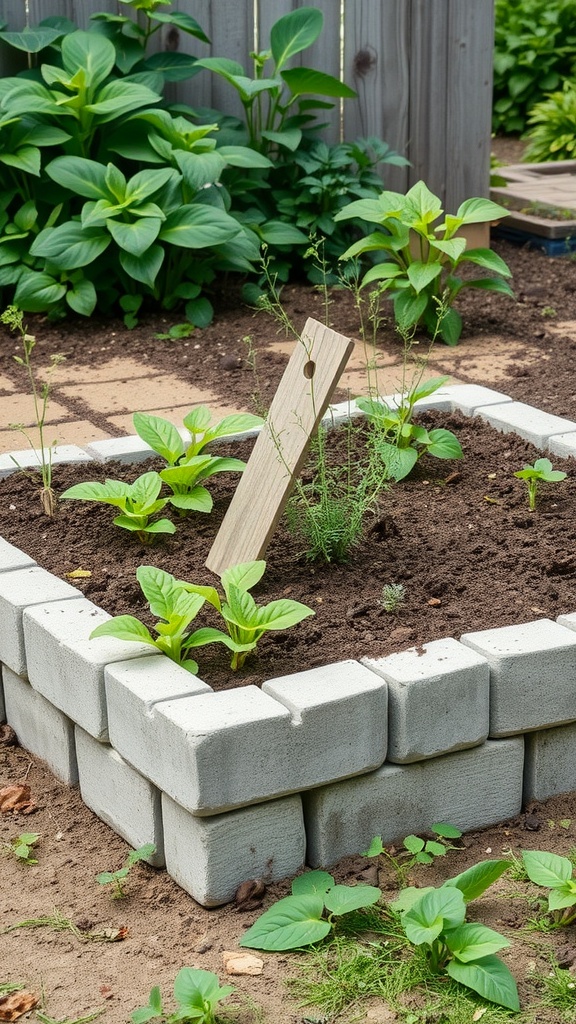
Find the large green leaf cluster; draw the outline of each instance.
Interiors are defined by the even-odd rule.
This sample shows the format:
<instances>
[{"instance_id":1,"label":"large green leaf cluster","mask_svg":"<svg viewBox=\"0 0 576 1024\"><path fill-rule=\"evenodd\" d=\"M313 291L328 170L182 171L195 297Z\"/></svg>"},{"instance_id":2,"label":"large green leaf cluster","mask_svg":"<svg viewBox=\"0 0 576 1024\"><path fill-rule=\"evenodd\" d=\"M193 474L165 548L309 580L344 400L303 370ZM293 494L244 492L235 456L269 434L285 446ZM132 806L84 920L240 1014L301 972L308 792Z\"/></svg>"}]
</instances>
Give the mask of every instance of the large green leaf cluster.
<instances>
[{"instance_id":1,"label":"large green leaf cluster","mask_svg":"<svg viewBox=\"0 0 576 1024\"><path fill-rule=\"evenodd\" d=\"M495 132L520 133L525 130L530 110L545 98L546 94L559 89L564 79L574 77L576 66L576 25L573 0L495 0L494 100L493 109L493 127Z\"/></svg>"}]
</instances>

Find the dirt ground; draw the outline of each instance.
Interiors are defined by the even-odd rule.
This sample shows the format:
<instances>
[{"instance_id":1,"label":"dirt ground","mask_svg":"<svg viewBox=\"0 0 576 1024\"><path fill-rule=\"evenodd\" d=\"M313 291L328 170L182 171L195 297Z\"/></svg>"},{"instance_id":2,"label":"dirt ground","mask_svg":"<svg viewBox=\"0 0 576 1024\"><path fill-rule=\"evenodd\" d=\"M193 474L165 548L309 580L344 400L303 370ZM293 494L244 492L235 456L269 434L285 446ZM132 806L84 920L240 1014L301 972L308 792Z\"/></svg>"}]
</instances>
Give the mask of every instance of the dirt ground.
<instances>
[{"instance_id":1,"label":"dirt ground","mask_svg":"<svg viewBox=\"0 0 576 1024\"><path fill-rule=\"evenodd\" d=\"M125 1024L134 1008L146 1003L151 986L159 983L167 997L177 970L184 965L213 969L227 982L222 953L235 949L239 938L258 913L233 906L204 911L161 871L137 864L129 881L125 900L111 901L109 890L95 882L97 872L120 868L128 851L126 845L82 805L78 793L56 782L41 764L16 747L0 749L0 786L27 781L38 808L32 815L0 814L0 839L4 844L22 832L39 832L38 865L22 865L6 850L1 857L0 984L22 983L39 997L39 1004L52 1019L75 1019L101 1008L104 1024ZM460 380L492 385L517 399L570 418L576 418L574 355L576 348L576 266L571 258L554 259L497 241L493 245L512 267L516 300L480 293L462 293L457 306L466 321L460 345L451 351L442 346L434 354L434 372L450 372ZM219 312L213 326L181 342L158 342L152 337L166 322L166 315L147 318L136 330L128 333L120 322L65 323L54 327L34 318L39 359L59 350L78 365L96 365L126 350L160 368L170 365L182 380L203 381L224 400L232 395L238 407L252 408L254 393L264 405L272 395L286 360L285 342L263 316L240 306L236 290L224 289L216 298ZM554 946L569 970L576 956L573 926L564 934L523 931L533 908L508 896L518 885L505 882L509 892L505 904L491 897L479 904L479 917L511 937L515 946L504 954L519 983L523 1007L534 1010L532 1019L551 1024L564 1020L559 1010L537 1008L543 991L534 978L549 969L548 950ZM505 849L545 848L565 855L576 846L576 801L573 793L487 831L465 837L463 851L433 870L453 875L481 857L501 855ZM299 974L303 962L296 954L264 954L262 975L234 979L240 1024L300 1024L304 1021L327 1021L319 1011L299 1008L286 992L285 979ZM286 288L286 306L299 327L311 312L321 313L321 298L304 285ZM330 315L336 329L358 336L358 321L349 295L335 293ZM388 323L377 340L380 360L397 359L397 339ZM5 335L0 353L0 372L13 379L15 342ZM356 1019L377 1021L404 1020L373 1001ZM337 869L340 877L369 879L370 864L362 859ZM26 920L50 917L70 920L77 928L57 930L54 925L12 927ZM258 376L254 376L244 337L251 336L257 354ZM287 892L287 884L270 888L263 906ZM421 1006L414 1020L433 1023ZM421 871L421 885L439 876ZM389 876L381 864L380 885L386 885ZM568 579L570 586L573 556L569 553ZM488 514L499 506L484 502Z\"/></svg>"}]
</instances>

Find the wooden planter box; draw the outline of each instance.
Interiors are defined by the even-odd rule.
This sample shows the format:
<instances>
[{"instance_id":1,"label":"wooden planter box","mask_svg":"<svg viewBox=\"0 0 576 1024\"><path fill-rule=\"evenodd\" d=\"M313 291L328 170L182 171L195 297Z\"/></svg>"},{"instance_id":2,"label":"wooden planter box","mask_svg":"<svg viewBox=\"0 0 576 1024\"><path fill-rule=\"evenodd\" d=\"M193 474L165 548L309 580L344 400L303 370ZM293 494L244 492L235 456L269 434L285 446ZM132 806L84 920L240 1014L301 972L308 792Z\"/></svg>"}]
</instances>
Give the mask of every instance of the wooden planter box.
<instances>
[{"instance_id":1,"label":"wooden planter box","mask_svg":"<svg viewBox=\"0 0 576 1024\"><path fill-rule=\"evenodd\" d=\"M527 243L552 255L564 255L576 250L576 161L559 161L546 163L518 164L498 169L497 173L508 181L508 185L493 187L490 193L492 199L510 210L509 215L495 230L495 234L515 241Z\"/></svg>"}]
</instances>

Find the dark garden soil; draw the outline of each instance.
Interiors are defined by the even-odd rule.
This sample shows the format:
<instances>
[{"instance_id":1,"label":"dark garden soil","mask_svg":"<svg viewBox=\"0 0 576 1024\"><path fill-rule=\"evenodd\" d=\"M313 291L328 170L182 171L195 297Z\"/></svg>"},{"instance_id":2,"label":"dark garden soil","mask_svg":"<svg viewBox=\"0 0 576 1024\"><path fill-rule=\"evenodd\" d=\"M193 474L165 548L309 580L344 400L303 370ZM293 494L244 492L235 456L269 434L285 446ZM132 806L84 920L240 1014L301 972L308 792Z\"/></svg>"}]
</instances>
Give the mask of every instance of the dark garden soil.
<instances>
[{"instance_id":1,"label":"dark garden soil","mask_svg":"<svg viewBox=\"0 0 576 1024\"><path fill-rule=\"evenodd\" d=\"M279 530L269 550L266 584L253 592L259 601L288 595L313 607L316 614L292 630L265 640L242 674L233 680L224 656L211 646L200 659L202 677L213 686L250 683L342 658L384 654L444 636L576 611L575 478L572 460L552 460L569 474L564 482L544 488L536 513L528 510L523 482L513 472L540 455L515 437L498 435L476 420L434 416L421 419L456 431L466 456L457 464L424 459L413 478L384 493L379 511L368 519L365 538L346 566L312 567L302 555L302 543ZM127 847L81 805L78 794L55 782L41 764L16 747L0 751L0 785L27 780L40 809L34 815L0 815L0 837L5 840L25 831L39 831L38 866L25 867L8 855L2 860L0 928L57 911L73 921L91 921L96 932L128 926L128 937L121 941L91 941L66 930L20 928L0 935L0 982L23 982L40 996L52 1018L77 1017L102 1006L106 1024L122 1024L157 982L167 992L178 969L185 964L224 972L222 951L232 949L256 913L231 907L209 912L200 908L163 873L138 865L125 900L115 903L93 880L98 871L120 867ZM219 517L229 499L231 480L214 477L215 514L182 520L174 537L146 549L111 525L111 509L65 502L53 522L40 513L34 484L18 475L0 483L0 534L25 549L42 565L64 576L80 567L92 574L75 582L91 600L113 613L145 614L133 572L143 560L200 583L210 579L202 568ZM499 242L495 246L513 268L516 301L481 293L461 296L458 306L465 323L460 350L484 335L508 345L515 355L506 384L497 387L517 399L576 420L576 390L573 369L576 346L576 267L570 259L553 259ZM217 294L218 317L212 326L181 343L152 342L165 317L151 316L130 333L119 322L48 325L30 317L37 338L39 360L57 350L78 363L94 364L126 351L249 409L256 385L242 339L250 334L256 350L261 400L270 401L284 366L284 357L265 349L274 328L264 317L240 306L235 289ZM478 916L515 942L505 956L519 982L523 1007L535 1006L543 991L534 978L549 971L548 950L554 945L567 969L576 959L573 930L547 935L522 930L535 909L520 899L494 900L490 894L479 906ZM576 844L576 799L570 795L536 809L534 814L464 838L464 850L440 865L445 877L505 848L548 848L564 854ZM238 990L262 1008L261 1018L244 1004L238 1020L285 1024L324 1019L319 1011L301 1011L286 996L282 980L301 970L296 955L264 955L264 973L260 977L238 979ZM321 309L320 298L305 285L287 287L284 302L298 326ZM333 325L344 334L358 335L357 318L348 294L336 292L331 312ZM402 583L406 594L402 607L390 614L378 603L383 584ZM14 374L15 341L6 335L0 354L0 373ZM340 876L366 879L367 861L359 860L339 868ZM54 481L58 491L87 474L59 468ZM564 1020L558 1009L537 1009L536 1020L551 1024ZM399 344L388 325L377 341L384 352ZM372 1003L368 1020L403 1020ZM539 363L522 358L526 346L542 350ZM485 383L459 369L457 351L453 371L462 380ZM443 1023L415 1003L419 1021ZM107 464L105 476L119 476L127 470ZM518 891L523 885L502 881L501 892ZM286 887L274 886L264 900L286 894ZM422 872L421 885L437 876Z\"/></svg>"}]
</instances>

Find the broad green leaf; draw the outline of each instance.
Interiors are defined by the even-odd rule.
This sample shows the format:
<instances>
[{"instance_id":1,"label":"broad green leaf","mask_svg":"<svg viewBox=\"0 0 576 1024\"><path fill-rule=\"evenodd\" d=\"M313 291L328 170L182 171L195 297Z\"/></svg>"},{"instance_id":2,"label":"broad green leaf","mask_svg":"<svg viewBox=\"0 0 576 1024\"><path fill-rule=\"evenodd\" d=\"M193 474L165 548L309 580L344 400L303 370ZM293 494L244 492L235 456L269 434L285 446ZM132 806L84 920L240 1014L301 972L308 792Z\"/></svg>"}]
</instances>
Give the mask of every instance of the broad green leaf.
<instances>
[{"instance_id":1,"label":"broad green leaf","mask_svg":"<svg viewBox=\"0 0 576 1024\"><path fill-rule=\"evenodd\" d=\"M114 240L120 248L137 257L141 257L153 245L158 235L163 222L158 218L152 217L139 218L130 223L112 219L107 219L107 227Z\"/></svg>"},{"instance_id":2,"label":"broad green leaf","mask_svg":"<svg viewBox=\"0 0 576 1024\"><path fill-rule=\"evenodd\" d=\"M462 320L460 315L455 309L451 308L443 313L440 323L440 327L439 334L443 341L450 346L455 346L459 340L462 328ZM433 334L437 323L433 324L432 332Z\"/></svg>"},{"instance_id":3,"label":"broad green leaf","mask_svg":"<svg viewBox=\"0 0 576 1024\"><path fill-rule=\"evenodd\" d=\"M143 527L136 524L126 516L120 515L113 520L113 523L135 532L141 531L152 534L175 534L176 528L170 520L166 519L161 519L148 524Z\"/></svg>"},{"instance_id":4,"label":"broad green leaf","mask_svg":"<svg viewBox=\"0 0 576 1024\"><path fill-rule=\"evenodd\" d=\"M466 287L471 287L476 289L492 291L514 298L515 296L511 286L505 281L499 278L493 278L488 277L474 280L466 281Z\"/></svg>"},{"instance_id":5,"label":"broad green leaf","mask_svg":"<svg viewBox=\"0 0 576 1024\"><path fill-rule=\"evenodd\" d=\"M448 256L452 261L456 262L460 259L466 248L466 239L462 237L445 240L438 240L430 243L432 252L436 250Z\"/></svg>"},{"instance_id":6,"label":"broad green leaf","mask_svg":"<svg viewBox=\"0 0 576 1024\"><path fill-rule=\"evenodd\" d=\"M111 241L109 234L101 228L84 228L79 221L70 221L56 227L46 228L37 236L30 249L31 255L44 257L59 270L75 270L90 264L103 252L107 249Z\"/></svg>"},{"instance_id":7,"label":"broad green leaf","mask_svg":"<svg viewBox=\"0 0 576 1024\"><path fill-rule=\"evenodd\" d=\"M477 898L510 867L511 861L501 859L499 860L488 860L480 862L469 869L445 882L443 887L456 887L462 892L465 902L467 903Z\"/></svg>"},{"instance_id":8,"label":"broad green leaf","mask_svg":"<svg viewBox=\"0 0 576 1024\"><path fill-rule=\"evenodd\" d=\"M115 64L116 56L115 47L111 41L99 33L78 30L65 36L62 41L61 48L62 59L65 70L73 75L80 69L85 69L89 87L92 91L107 78Z\"/></svg>"},{"instance_id":9,"label":"broad green leaf","mask_svg":"<svg viewBox=\"0 0 576 1024\"><path fill-rule=\"evenodd\" d=\"M33 146L21 146L12 153L0 153L0 163L10 166L36 176L40 175L41 158L39 149Z\"/></svg>"},{"instance_id":10,"label":"broad green leaf","mask_svg":"<svg viewBox=\"0 0 576 1024\"><path fill-rule=\"evenodd\" d=\"M268 130L262 131L262 138L282 146L292 152L296 151L302 139L302 131L297 128L285 128L278 131Z\"/></svg>"},{"instance_id":11,"label":"broad green leaf","mask_svg":"<svg viewBox=\"0 0 576 1024\"><path fill-rule=\"evenodd\" d=\"M358 94L339 79L328 74L305 67L297 67L282 72L282 77L294 97L305 94L310 94L343 98L355 98Z\"/></svg>"},{"instance_id":12,"label":"broad green leaf","mask_svg":"<svg viewBox=\"0 0 576 1024\"><path fill-rule=\"evenodd\" d=\"M187 301L185 308L185 314L188 321L196 327L201 328L205 328L212 322L214 315L214 309L211 302L204 296Z\"/></svg>"},{"instance_id":13,"label":"broad green leaf","mask_svg":"<svg viewBox=\"0 0 576 1024\"><path fill-rule=\"evenodd\" d=\"M318 942L327 936L331 930L330 922L322 919L324 903L321 895L306 894L298 896L293 895L280 900L265 912L245 934L238 944L243 947L278 951L298 948Z\"/></svg>"},{"instance_id":14,"label":"broad green leaf","mask_svg":"<svg viewBox=\"0 0 576 1024\"><path fill-rule=\"evenodd\" d=\"M506 965L494 955L485 957L474 963L465 964L453 959L449 962L446 969L450 977L476 992L485 999L489 1001L516 1011L520 1009L519 999L515 980Z\"/></svg>"},{"instance_id":15,"label":"broad green leaf","mask_svg":"<svg viewBox=\"0 0 576 1024\"><path fill-rule=\"evenodd\" d=\"M412 887L406 887L400 891L399 895L396 900L392 901L390 905L394 911L402 914L411 909L424 895L435 891L434 887L424 887L420 888Z\"/></svg>"},{"instance_id":16,"label":"broad green leaf","mask_svg":"<svg viewBox=\"0 0 576 1024\"><path fill-rule=\"evenodd\" d=\"M414 402L430 396L440 389L449 379L449 375L445 375L438 377L430 378L415 387L410 393L410 399ZM449 825L444 826L447 828L452 829L451 833L439 832L440 825L433 825L432 829L436 834L456 838L460 836L461 832Z\"/></svg>"},{"instance_id":17,"label":"broad green leaf","mask_svg":"<svg viewBox=\"0 0 576 1024\"><path fill-rule=\"evenodd\" d=\"M256 645L255 642L244 644L240 644L236 642L228 635L222 631L211 627L205 627L197 630L186 639L183 644L183 649L195 648L217 642L221 643L234 652L240 652L253 650Z\"/></svg>"},{"instance_id":18,"label":"broad green leaf","mask_svg":"<svg viewBox=\"0 0 576 1024\"><path fill-rule=\"evenodd\" d=\"M189 1010L196 1005L200 1005L202 1012L202 1021L206 1020L205 1003L212 1007L235 990L232 986L220 986L218 978L213 972L189 967L184 967L177 973L174 984L174 997L186 1013L183 1019L188 1019L190 1015Z\"/></svg>"},{"instance_id":19,"label":"broad green leaf","mask_svg":"<svg viewBox=\"0 0 576 1024\"><path fill-rule=\"evenodd\" d=\"M182 511L195 511L205 513L211 513L213 506L213 500L209 492L204 487L198 486L186 493L176 493L170 496L168 500L169 504Z\"/></svg>"},{"instance_id":20,"label":"broad green leaf","mask_svg":"<svg viewBox=\"0 0 576 1024\"><path fill-rule=\"evenodd\" d=\"M389 281L392 285L396 278L405 276L404 271L394 263L390 262L384 262L374 266L367 271L362 280L362 288L376 281Z\"/></svg>"},{"instance_id":21,"label":"broad green leaf","mask_svg":"<svg viewBox=\"0 0 576 1024\"><path fill-rule=\"evenodd\" d=\"M404 838L403 845L410 853L415 854L423 850L425 845L424 840L417 836L413 835L409 835Z\"/></svg>"},{"instance_id":22,"label":"broad green leaf","mask_svg":"<svg viewBox=\"0 0 576 1024\"><path fill-rule=\"evenodd\" d=\"M52 28L36 26L38 27L27 27L19 32L1 32L0 39L17 49L30 53L36 53L50 45L60 37L62 33Z\"/></svg>"},{"instance_id":23,"label":"broad green leaf","mask_svg":"<svg viewBox=\"0 0 576 1024\"><path fill-rule=\"evenodd\" d=\"M441 274L442 266L438 263L425 264L419 261L415 261L407 268L407 275L414 290L418 293L425 288Z\"/></svg>"},{"instance_id":24,"label":"broad green leaf","mask_svg":"<svg viewBox=\"0 0 576 1024\"><path fill-rule=\"evenodd\" d=\"M20 275L14 296L14 304L26 312L42 312L52 309L65 295L67 287L57 281L47 273L27 271Z\"/></svg>"},{"instance_id":25,"label":"broad green leaf","mask_svg":"<svg viewBox=\"0 0 576 1024\"><path fill-rule=\"evenodd\" d=\"M199 72L201 68L196 68L197 58L188 54L173 52L161 51L149 56L146 60L144 66L154 72L159 72L166 82L176 82L185 80Z\"/></svg>"},{"instance_id":26,"label":"broad green leaf","mask_svg":"<svg viewBox=\"0 0 576 1024\"><path fill-rule=\"evenodd\" d=\"M402 207L402 220L417 230L426 231L427 227L442 214L441 199L432 193L424 181L420 180L414 184L406 194Z\"/></svg>"},{"instance_id":27,"label":"broad green leaf","mask_svg":"<svg viewBox=\"0 0 576 1024\"><path fill-rule=\"evenodd\" d=\"M446 944L455 957L462 962L467 963L495 953L499 950L511 945L510 941L502 935L484 925L474 922L464 923L457 928L445 931L444 936Z\"/></svg>"},{"instance_id":28,"label":"broad green leaf","mask_svg":"<svg viewBox=\"0 0 576 1024\"><path fill-rule=\"evenodd\" d=\"M382 843L382 836L375 836L372 840L367 850L362 852L360 856L371 858L379 856L384 852L385 848Z\"/></svg>"},{"instance_id":29,"label":"broad green leaf","mask_svg":"<svg viewBox=\"0 0 576 1024\"><path fill-rule=\"evenodd\" d=\"M77 313L84 316L90 316L96 307L97 299L97 294L93 282L85 278L77 282L72 289L68 289L66 293L66 303Z\"/></svg>"},{"instance_id":30,"label":"broad green leaf","mask_svg":"<svg viewBox=\"0 0 576 1024\"><path fill-rule=\"evenodd\" d=\"M185 417L183 421L185 427L194 435L200 434L204 435L208 428L212 418L210 410L205 406L197 406L191 410Z\"/></svg>"},{"instance_id":31,"label":"broad green leaf","mask_svg":"<svg viewBox=\"0 0 576 1024\"><path fill-rule=\"evenodd\" d=\"M508 266L502 258L496 253L490 249L481 248L467 250L465 256L465 260L505 277L511 277L511 272Z\"/></svg>"},{"instance_id":32,"label":"broad green leaf","mask_svg":"<svg viewBox=\"0 0 576 1024\"><path fill-rule=\"evenodd\" d=\"M264 574L266 567L266 562L263 560L258 560L243 563L239 563L223 571L221 578L222 586L228 595L228 588L232 585L242 591L247 591L253 588L260 580Z\"/></svg>"},{"instance_id":33,"label":"broad green leaf","mask_svg":"<svg viewBox=\"0 0 576 1024\"><path fill-rule=\"evenodd\" d=\"M522 855L524 866L531 881L539 885L554 888L569 880L572 876L573 870L571 862L566 858L549 852L548 851L523 851Z\"/></svg>"},{"instance_id":34,"label":"broad green leaf","mask_svg":"<svg viewBox=\"0 0 576 1024\"><path fill-rule=\"evenodd\" d=\"M347 259L361 254L365 252L382 250L387 251L389 247L390 235L385 235L380 232L373 232L359 240L351 246L342 254L341 259ZM401 268L397 268L399 273Z\"/></svg>"},{"instance_id":35,"label":"broad green leaf","mask_svg":"<svg viewBox=\"0 0 576 1024\"><path fill-rule=\"evenodd\" d=\"M425 848L426 852L432 855L432 857L440 857L445 856L447 851L445 846L443 844L436 842L432 840L427 840Z\"/></svg>"},{"instance_id":36,"label":"broad green leaf","mask_svg":"<svg viewBox=\"0 0 576 1024\"><path fill-rule=\"evenodd\" d=\"M414 467L418 459L418 452L414 447L398 448L395 444L380 442L378 450L380 455L383 460L386 467L387 475L392 479L398 482L406 477Z\"/></svg>"},{"instance_id":37,"label":"broad green leaf","mask_svg":"<svg viewBox=\"0 0 576 1024\"><path fill-rule=\"evenodd\" d=\"M150 471L140 475L130 486L130 497L137 506L147 507L156 501L160 492L161 486L161 479L158 473L154 471Z\"/></svg>"},{"instance_id":38,"label":"broad green leaf","mask_svg":"<svg viewBox=\"0 0 576 1024\"><path fill-rule=\"evenodd\" d=\"M122 615L113 618L97 626L90 634L90 639L105 636L112 636L122 640L142 642L155 646L155 641L146 626L133 616L129 615Z\"/></svg>"},{"instance_id":39,"label":"broad green leaf","mask_svg":"<svg viewBox=\"0 0 576 1024\"><path fill-rule=\"evenodd\" d=\"M170 464L174 463L185 453L185 445L176 427L167 420L150 414L137 412L133 416L133 423L137 434L156 452Z\"/></svg>"},{"instance_id":40,"label":"broad green leaf","mask_svg":"<svg viewBox=\"0 0 576 1024\"><path fill-rule=\"evenodd\" d=\"M241 230L240 224L223 211L201 204L184 205L169 215L163 225L159 235L160 240L179 246L191 249L198 249L216 246L236 236Z\"/></svg>"},{"instance_id":41,"label":"broad green leaf","mask_svg":"<svg viewBox=\"0 0 576 1024\"><path fill-rule=\"evenodd\" d=\"M197 21L190 15L184 12L178 11L174 11L167 13L156 11L151 11L150 16L153 21L170 24L205 43L210 44L210 40L206 35Z\"/></svg>"},{"instance_id":42,"label":"broad green leaf","mask_svg":"<svg viewBox=\"0 0 576 1024\"><path fill-rule=\"evenodd\" d=\"M154 843L147 843L136 849L130 851L127 858L127 862L130 866L140 861L145 860L153 855L156 851L156 847Z\"/></svg>"},{"instance_id":43,"label":"broad green leaf","mask_svg":"<svg viewBox=\"0 0 576 1024\"><path fill-rule=\"evenodd\" d=\"M466 907L462 893L458 890L443 887L426 893L404 914L403 925L407 938L416 945L424 943L430 944L447 928L455 928L464 922Z\"/></svg>"},{"instance_id":44,"label":"broad green leaf","mask_svg":"<svg viewBox=\"0 0 576 1024\"><path fill-rule=\"evenodd\" d=\"M126 198L129 198L131 204L140 203L154 194L171 179L178 180L177 173L171 168L161 168L153 170L149 169L136 174L128 181L126 189ZM109 164L108 167L115 166Z\"/></svg>"},{"instance_id":45,"label":"broad green leaf","mask_svg":"<svg viewBox=\"0 0 576 1024\"><path fill-rule=\"evenodd\" d=\"M549 911L553 912L557 910L564 909L576 905L576 892L571 887L569 881L555 888L549 893L548 906Z\"/></svg>"},{"instance_id":46,"label":"broad green leaf","mask_svg":"<svg viewBox=\"0 0 576 1024\"><path fill-rule=\"evenodd\" d=\"M139 257L123 250L119 254L119 259L122 267L129 277L144 284L153 290L157 276L164 260L165 253L162 246L154 244Z\"/></svg>"},{"instance_id":47,"label":"broad green leaf","mask_svg":"<svg viewBox=\"0 0 576 1024\"><path fill-rule=\"evenodd\" d=\"M277 70L281 69L293 56L310 46L320 35L323 25L323 15L319 9L311 7L302 7L283 16L274 23L270 32L270 46Z\"/></svg>"},{"instance_id":48,"label":"broad green leaf","mask_svg":"<svg viewBox=\"0 0 576 1024\"><path fill-rule=\"evenodd\" d=\"M382 894L379 888L367 885L357 885L353 886L341 885L336 885L327 892L324 898L325 907L331 913L337 916L372 905L378 901Z\"/></svg>"},{"instance_id":49,"label":"broad green leaf","mask_svg":"<svg viewBox=\"0 0 576 1024\"><path fill-rule=\"evenodd\" d=\"M260 168L264 169L273 166L272 162L264 155L246 146L225 145L218 148L218 152L230 166L246 168Z\"/></svg>"},{"instance_id":50,"label":"broad green leaf","mask_svg":"<svg viewBox=\"0 0 576 1024\"><path fill-rule=\"evenodd\" d=\"M106 183L106 167L95 160L72 156L60 156L51 161L45 168L47 174L60 185L68 189L73 193L91 199L110 199Z\"/></svg>"},{"instance_id":51,"label":"broad green leaf","mask_svg":"<svg viewBox=\"0 0 576 1024\"><path fill-rule=\"evenodd\" d=\"M449 823L441 822L432 824L431 831L444 838L453 839L461 838L462 832L457 828ZM449 378L446 377L444 378L436 378L443 382Z\"/></svg>"},{"instance_id":52,"label":"broad green leaf","mask_svg":"<svg viewBox=\"0 0 576 1024\"><path fill-rule=\"evenodd\" d=\"M38 215L36 205L31 199L23 205L14 215L14 222L19 229L23 231L29 231L35 225Z\"/></svg>"},{"instance_id":53,"label":"broad green leaf","mask_svg":"<svg viewBox=\"0 0 576 1024\"><path fill-rule=\"evenodd\" d=\"M263 240L270 245L298 245L309 244L309 238L295 226L281 221L269 220L257 229Z\"/></svg>"},{"instance_id":54,"label":"broad green leaf","mask_svg":"<svg viewBox=\"0 0 576 1024\"><path fill-rule=\"evenodd\" d=\"M409 289L395 293L394 304L394 311L396 320L399 326L403 330L408 330L418 324L427 307L429 299L425 293L415 294Z\"/></svg>"},{"instance_id":55,"label":"broad green leaf","mask_svg":"<svg viewBox=\"0 0 576 1024\"><path fill-rule=\"evenodd\" d=\"M437 458L444 459L457 459L463 456L462 448L456 436L450 431L443 428L434 428L429 432L430 442L427 448L428 453Z\"/></svg>"},{"instance_id":56,"label":"broad green leaf","mask_svg":"<svg viewBox=\"0 0 576 1024\"><path fill-rule=\"evenodd\" d=\"M283 630L297 624L304 619L315 614L311 608L299 602L286 599L280 599L269 603L263 607L258 607L258 616L256 624L260 630L263 626L267 630Z\"/></svg>"},{"instance_id":57,"label":"broad green leaf","mask_svg":"<svg viewBox=\"0 0 576 1024\"><path fill-rule=\"evenodd\" d=\"M306 895L308 894L324 896L334 885L334 877L327 872L319 870L309 871L295 878L292 883L292 895Z\"/></svg>"},{"instance_id":58,"label":"broad green leaf","mask_svg":"<svg viewBox=\"0 0 576 1024\"><path fill-rule=\"evenodd\" d=\"M472 198L463 202L457 210L456 215L464 224L481 223L489 221L496 221L508 216L509 212L506 208L488 199L482 198Z\"/></svg>"},{"instance_id":59,"label":"broad green leaf","mask_svg":"<svg viewBox=\"0 0 576 1024\"><path fill-rule=\"evenodd\" d=\"M45 114L59 116L66 115L67 111L59 106L53 98L52 94L42 83L30 80L23 80L16 78L7 78L0 82L0 99L9 115L19 114L28 115L32 109L36 115Z\"/></svg>"},{"instance_id":60,"label":"broad green leaf","mask_svg":"<svg viewBox=\"0 0 576 1024\"><path fill-rule=\"evenodd\" d=\"M149 603L151 612L154 616L168 620L179 588L173 576L169 573L157 567L148 565L142 565L137 568L136 576L143 593Z\"/></svg>"}]
</instances>

